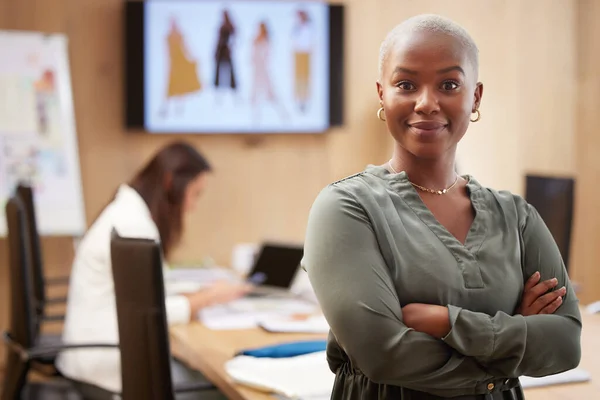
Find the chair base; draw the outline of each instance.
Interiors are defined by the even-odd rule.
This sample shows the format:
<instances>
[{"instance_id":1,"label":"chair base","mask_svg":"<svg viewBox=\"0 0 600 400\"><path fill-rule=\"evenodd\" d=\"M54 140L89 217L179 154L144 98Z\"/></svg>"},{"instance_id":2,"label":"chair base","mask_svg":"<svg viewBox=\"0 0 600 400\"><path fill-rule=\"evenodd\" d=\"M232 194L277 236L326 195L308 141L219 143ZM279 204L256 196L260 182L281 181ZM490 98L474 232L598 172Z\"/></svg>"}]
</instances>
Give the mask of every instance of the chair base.
<instances>
[{"instance_id":1,"label":"chair base","mask_svg":"<svg viewBox=\"0 0 600 400\"><path fill-rule=\"evenodd\" d=\"M68 381L60 380L55 381L34 383L28 383L23 389L21 396L21 400L83 400L85 399Z\"/></svg>"}]
</instances>

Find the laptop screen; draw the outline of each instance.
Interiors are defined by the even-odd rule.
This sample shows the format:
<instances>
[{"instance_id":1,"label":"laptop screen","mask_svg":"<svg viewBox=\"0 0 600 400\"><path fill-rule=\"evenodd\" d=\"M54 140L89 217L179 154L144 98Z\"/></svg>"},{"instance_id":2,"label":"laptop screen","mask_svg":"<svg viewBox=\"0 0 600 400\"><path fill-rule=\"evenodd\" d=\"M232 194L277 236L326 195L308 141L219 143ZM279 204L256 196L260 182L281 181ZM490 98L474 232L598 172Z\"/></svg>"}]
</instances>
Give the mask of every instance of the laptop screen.
<instances>
[{"instance_id":1,"label":"laptop screen","mask_svg":"<svg viewBox=\"0 0 600 400\"><path fill-rule=\"evenodd\" d=\"M251 271L247 276L247 280L257 285L272 286L282 288L288 288L290 287L298 269L303 255L303 247L297 246L291 246L268 244L264 244Z\"/></svg>"}]
</instances>

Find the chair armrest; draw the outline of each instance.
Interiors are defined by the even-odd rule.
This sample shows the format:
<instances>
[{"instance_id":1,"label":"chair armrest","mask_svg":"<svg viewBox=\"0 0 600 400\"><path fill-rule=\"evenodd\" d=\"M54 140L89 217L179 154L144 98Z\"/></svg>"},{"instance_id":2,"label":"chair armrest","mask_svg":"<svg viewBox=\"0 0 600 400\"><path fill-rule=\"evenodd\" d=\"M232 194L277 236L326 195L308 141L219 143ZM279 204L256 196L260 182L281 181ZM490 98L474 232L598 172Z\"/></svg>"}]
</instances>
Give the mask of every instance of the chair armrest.
<instances>
[{"instance_id":1,"label":"chair armrest","mask_svg":"<svg viewBox=\"0 0 600 400\"><path fill-rule=\"evenodd\" d=\"M63 322L65 318L65 315L54 314L52 315L43 315L42 317L42 321L45 322Z\"/></svg>"},{"instance_id":2,"label":"chair armrest","mask_svg":"<svg viewBox=\"0 0 600 400\"><path fill-rule=\"evenodd\" d=\"M23 361L34 361L44 357L56 355L63 350L94 348L119 348L118 344L97 343L75 344L62 344L43 346L37 346L26 350L21 344L15 341L10 333L4 331L3 335L3 339L9 349L20 356Z\"/></svg>"},{"instance_id":3,"label":"chair armrest","mask_svg":"<svg viewBox=\"0 0 600 400\"><path fill-rule=\"evenodd\" d=\"M34 360L41 357L50 356L57 354L61 351L66 350L78 349L95 348L119 348L119 344L93 343L87 343L85 344L66 344L46 346L41 347L41 346L32 348L27 351L30 360Z\"/></svg>"},{"instance_id":4,"label":"chair armrest","mask_svg":"<svg viewBox=\"0 0 600 400\"><path fill-rule=\"evenodd\" d=\"M69 276L57 276L59 277L45 278L44 281L45 285L68 285L69 283Z\"/></svg>"},{"instance_id":5,"label":"chair armrest","mask_svg":"<svg viewBox=\"0 0 600 400\"><path fill-rule=\"evenodd\" d=\"M215 389L216 387L210 382L189 382L183 383L175 384L173 389L175 393L182 393L195 392L199 391Z\"/></svg>"},{"instance_id":6,"label":"chair armrest","mask_svg":"<svg viewBox=\"0 0 600 400\"><path fill-rule=\"evenodd\" d=\"M49 298L45 300L46 305L62 304L67 302L67 297L56 297L54 298Z\"/></svg>"}]
</instances>

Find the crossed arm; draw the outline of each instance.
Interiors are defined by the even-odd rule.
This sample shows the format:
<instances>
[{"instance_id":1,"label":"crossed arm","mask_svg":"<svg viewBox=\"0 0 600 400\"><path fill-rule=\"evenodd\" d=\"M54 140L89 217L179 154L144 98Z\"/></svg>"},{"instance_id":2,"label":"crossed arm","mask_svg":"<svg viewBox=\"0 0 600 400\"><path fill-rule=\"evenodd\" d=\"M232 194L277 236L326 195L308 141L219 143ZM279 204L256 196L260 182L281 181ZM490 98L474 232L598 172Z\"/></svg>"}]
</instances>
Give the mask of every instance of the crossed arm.
<instances>
[{"instance_id":1,"label":"crossed arm","mask_svg":"<svg viewBox=\"0 0 600 400\"><path fill-rule=\"evenodd\" d=\"M511 316L500 312L493 317L452 306L429 309L431 321L426 324L436 332L420 332L410 307L402 309L391 278L365 211L351 195L331 185L319 195L311 210L306 235L304 264L326 318L337 341L354 363L373 382L390 384L433 393L448 393L453 390L468 393L489 379L524 375L537 376L560 372L575 367L579 361L579 337L581 326L577 303L555 244L537 214L533 210L523 231L526 273L540 269L543 277L554 275L567 291L563 304L554 315Z\"/></svg>"}]
</instances>

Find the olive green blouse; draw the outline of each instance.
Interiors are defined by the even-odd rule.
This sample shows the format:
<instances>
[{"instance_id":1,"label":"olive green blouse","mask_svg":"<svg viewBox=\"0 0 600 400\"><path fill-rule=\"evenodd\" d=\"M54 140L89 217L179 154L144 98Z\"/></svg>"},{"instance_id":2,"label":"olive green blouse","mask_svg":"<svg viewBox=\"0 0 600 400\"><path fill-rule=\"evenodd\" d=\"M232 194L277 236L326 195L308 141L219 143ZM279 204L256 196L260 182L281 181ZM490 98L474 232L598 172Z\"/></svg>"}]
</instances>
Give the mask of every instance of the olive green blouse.
<instances>
[{"instance_id":1,"label":"olive green blouse","mask_svg":"<svg viewBox=\"0 0 600 400\"><path fill-rule=\"evenodd\" d=\"M355 399L363 398L432 399L460 396L467 398L505 398L494 395L520 390L518 377L524 375L538 377L560 372L577 367L580 359L581 318L576 297L557 246L537 211L519 196L482 187L474 178L468 176L467 188L476 214L464 245L439 223L423 202L404 172L393 174L380 166L368 166L365 171L328 185L315 200L308 220L303 263L331 329L327 351L329 366L337 374L332 398ZM553 315L515 316L526 279L539 270L543 279L558 278L556 289L566 285L567 292L562 305ZM403 325L401 307L410 303L423 303L447 306L452 329L442 341Z\"/></svg>"}]
</instances>

